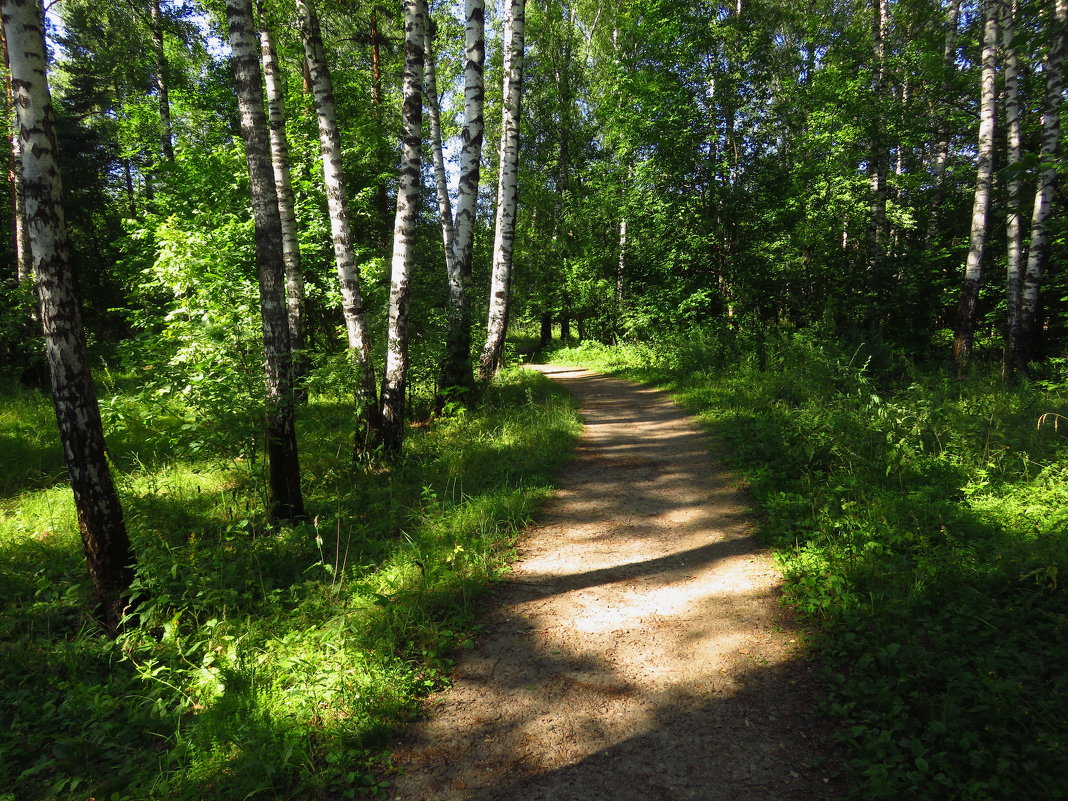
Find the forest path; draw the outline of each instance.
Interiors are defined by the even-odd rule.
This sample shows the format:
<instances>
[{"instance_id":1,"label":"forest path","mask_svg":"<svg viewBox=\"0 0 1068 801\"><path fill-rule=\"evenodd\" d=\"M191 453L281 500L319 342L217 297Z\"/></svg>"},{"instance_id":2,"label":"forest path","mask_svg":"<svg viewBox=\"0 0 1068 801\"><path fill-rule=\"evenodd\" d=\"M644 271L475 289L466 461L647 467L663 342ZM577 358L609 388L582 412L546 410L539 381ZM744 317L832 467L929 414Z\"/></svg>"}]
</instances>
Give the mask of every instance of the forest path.
<instances>
[{"instance_id":1,"label":"forest path","mask_svg":"<svg viewBox=\"0 0 1068 801\"><path fill-rule=\"evenodd\" d=\"M393 758L399 770L388 796L399 801L507 801L754 800L837 798L841 794L825 726L812 711L813 680L776 598L781 577L752 534L751 513L730 475L709 456L707 439L696 423L663 392L584 370L554 366L534 367L571 390L580 404L586 428L577 454L539 520L522 538L513 577L491 598L486 631L473 650L459 655L451 688L428 699L428 718L415 725Z\"/></svg>"}]
</instances>

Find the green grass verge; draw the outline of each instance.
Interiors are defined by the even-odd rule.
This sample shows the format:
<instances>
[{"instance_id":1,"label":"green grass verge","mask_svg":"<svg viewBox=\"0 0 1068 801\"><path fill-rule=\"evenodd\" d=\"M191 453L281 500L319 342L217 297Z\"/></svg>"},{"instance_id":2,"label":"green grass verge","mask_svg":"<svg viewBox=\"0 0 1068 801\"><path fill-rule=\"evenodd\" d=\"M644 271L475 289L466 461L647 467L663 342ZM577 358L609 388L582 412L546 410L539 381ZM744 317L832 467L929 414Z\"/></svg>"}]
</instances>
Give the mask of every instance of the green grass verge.
<instances>
[{"instance_id":1,"label":"green grass verge","mask_svg":"<svg viewBox=\"0 0 1068 801\"><path fill-rule=\"evenodd\" d=\"M610 348L594 345L556 352L555 360L588 365L667 388L702 419L751 488L767 541L775 547L785 576L787 600L807 615L816 628L815 647L828 672L828 708L852 757L851 780L856 799L953 799L1068 798L1068 435L1065 384L1006 388L997 379L959 381L897 363L895 374L872 375L862 350L849 353L800 335L762 342L762 357L741 353L728 337L697 334L671 344Z\"/></svg>"},{"instance_id":2,"label":"green grass verge","mask_svg":"<svg viewBox=\"0 0 1068 801\"><path fill-rule=\"evenodd\" d=\"M0 785L16 801L47 799L328 799L382 795L385 746L396 727L416 714L420 697L446 683L451 653L472 643L479 596L505 573L514 537L550 490L553 474L569 457L581 424L569 398L536 372L513 370L503 373L478 408L410 431L402 460L388 470L374 463L357 470L347 463L354 417L350 403L317 396L299 416L306 499L313 521L293 528L269 530L262 519L262 465L253 452L232 456L210 447L210 424L146 406L124 395L105 398L116 474L138 560L138 587L147 594L140 625L110 643L87 616L88 590L70 493L64 484L48 402L39 395L20 393L2 399L0 442L16 442L0 473Z\"/></svg>"}]
</instances>

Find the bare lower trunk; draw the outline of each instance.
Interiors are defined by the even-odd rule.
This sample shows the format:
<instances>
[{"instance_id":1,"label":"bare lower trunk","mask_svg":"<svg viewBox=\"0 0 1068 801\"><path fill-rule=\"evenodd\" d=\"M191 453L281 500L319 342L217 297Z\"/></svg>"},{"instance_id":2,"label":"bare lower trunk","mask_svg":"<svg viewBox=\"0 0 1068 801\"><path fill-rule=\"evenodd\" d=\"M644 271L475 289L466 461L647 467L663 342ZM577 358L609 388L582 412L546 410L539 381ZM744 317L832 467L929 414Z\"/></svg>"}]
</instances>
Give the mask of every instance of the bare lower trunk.
<instances>
[{"instance_id":1,"label":"bare lower trunk","mask_svg":"<svg viewBox=\"0 0 1068 801\"><path fill-rule=\"evenodd\" d=\"M1068 0L1055 0L1053 19L1050 26L1050 42L1046 65L1046 100L1042 117L1043 135L1040 153L1040 169L1033 207L1028 258L1021 291L1021 300L1017 341L1011 344L1014 364L1021 368L1025 367L1030 358L1037 326L1040 287L1048 248L1048 224L1056 179L1059 145L1060 111L1063 95L1063 70L1068 20Z\"/></svg>"},{"instance_id":2,"label":"bare lower trunk","mask_svg":"<svg viewBox=\"0 0 1068 801\"><path fill-rule=\"evenodd\" d=\"M524 44L525 0L511 0L505 22L504 49L504 78L503 93L504 103L500 149L500 166L489 311L487 325L487 338L479 360L479 376L484 380L490 378L501 366L507 329L513 252L518 202L518 150L522 87Z\"/></svg>"},{"instance_id":3,"label":"bare lower trunk","mask_svg":"<svg viewBox=\"0 0 1068 801\"><path fill-rule=\"evenodd\" d=\"M156 63L155 82L158 95L159 110L161 123L161 151L164 159L172 162L174 158L173 141L173 129L169 96L168 82L166 77L167 65L159 0L151 0L150 9L150 21L153 39L153 51Z\"/></svg>"},{"instance_id":4,"label":"bare lower trunk","mask_svg":"<svg viewBox=\"0 0 1068 801\"><path fill-rule=\"evenodd\" d=\"M1006 233L1007 244L1006 287L1007 333L1005 354L1003 364L1003 375L1008 378L1016 373L1015 354L1011 344L1019 339L1020 282L1023 253L1023 236L1020 211L1022 183L1018 169L1021 158L1021 129L1019 103L1019 65L1014 43L1016 4L1015 0L1007 0L1002 7L1002 46L1004 62L1004 84L1003 88L1007 146L1007 160L1011 173L1007 186Z\"/></svg>"},{"instance_id":5,"label":"bare lower trunk","mask_svg":"<svg viewBox=\"0 0 1068 801\"><path fill-rule=\"evenodd\" d=\"M473 241L484 129L484 110L485 0L466 0L465 95L464 125L461 134L460 169L455 216L455 236L452 269L448 277L449 299L449 325L438 383L436 406L440 411L448 395L467 394L474 385L471 358L471 323L470 294Z\"/></svg>"},{"instance_id":6,"label":"bare lower trunk","mask_svg":"<svg viewBox=\"0 0 1068 801\"><path fill-rule=\"evenodd\" d=\"M408 361L410 279L414 257L415 237L419 211L422 100L426 14L425 0L404 0L405 38L405 64L402 100L403 135L391 273L388 344L382 388L382 441L387 451L394 454L400 451L403 442Z\"/></svg>"},{"instance_id":7,"label":"bare lower trunk","mask_svg":"<svg viewBox=\"0 0 1068 801\"><path fill-rule=\"evenodd\" d=\"M955 367L962 372L969 365L973 341L983 257L986 240L992 178L996 93L995 80L998 31L998 0L986 0L984 7L985 18L981 76L980 123L978 142L977 173L970 236L970 244L965 269L964 282L958 307L952 360Z\"/></svg>"},{"instance_id":8,"label":"bare lower trunk","mask_svg":"<svg viewBox=\"0 0 1068 801\"><path fill-rule=\"evenodd\" d=\"M53 109L45 71L45 54L40 12L37 0L5 0L0 7L9 49L10 67L19 124L28 234L30 240L55 411L64 458L73 490L85 556L96 602L100 605L105 628L112 636L117 632L128 598L134 561L118 497L108 465L98 404L86 357L84 329L70 271L69 248L62 201L62 183L56 162Z\"/></svg>"},{"instance_id":9,"label":"bare lower trunk","mask_svg":"<svg viewBox=\"0 0 1068 801\"><path fill-rule=\"evenodd\" d=\"M282 233L282 250L286 284L287 317L293 361L294 386L299 387L308 372L304 326L304 283L301 264L294 195L292 184L283 91L275 51L264 13L263 0L258 0L260 15L260 34L261 54L267 97L267 107L272 161Z\"/></svg>"},{"instance_id":10,"label":"bare lower trunk","mask_svg":"<svg viewBox=\"0 0 1068 801\"><path fill-rule=\"evenodd\" d=\"M348 342L359 372L359 385L357 401L362 423L356 437L356 450L361 449L377 441L380 435L380 416L369 334L366 324L364 306L355 264L346 190L342 168L340 139L331 76L327 65L317 16L311 0L296 0L301 30L318 119L324 176L338 278L342 297L342 307Z\"/></svg>"},{"instance_id":11,"label":"bare lower trunk","mask_svg":"<svg viewBox=\"0 0 1068 801\"><path fill-rule=\"evenodd\" d=\"M263 109L264 99L261 78L258 41L253 25L251 0L226 0L226 11L242 134L245 146L255 228L256 257L264 346L267 425L266 442L268 460L269 514L272 521L288 521L304 515L294 419L290 341L286 310L281 221L279 216L277 194L271 161L268 128Z\"/></svg>"}]
</instances>

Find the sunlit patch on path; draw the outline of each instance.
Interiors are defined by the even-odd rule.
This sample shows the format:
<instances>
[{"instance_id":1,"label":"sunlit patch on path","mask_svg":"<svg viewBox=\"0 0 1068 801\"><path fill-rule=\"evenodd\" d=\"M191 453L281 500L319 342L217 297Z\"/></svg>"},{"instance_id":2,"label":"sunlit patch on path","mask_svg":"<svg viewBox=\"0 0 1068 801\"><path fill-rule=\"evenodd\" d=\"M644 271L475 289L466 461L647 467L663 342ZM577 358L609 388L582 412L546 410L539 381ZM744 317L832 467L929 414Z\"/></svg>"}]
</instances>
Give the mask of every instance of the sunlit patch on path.
<instances>
[{"instance_id":1,"label":"sunlit patch on path","mask_svg":"<svg viewBox=\"0 0 1068 801\"><path fill-rule=\"evenodd\" d=\"M416 726L394 760L403 773L395 779L389 796L400 801L443 799L614 799L819 799L839 795L822 724L812 711L810 667L799 655L794 635L784 625L777 597L779 577L770 558L759 550L743 499L729 475L711 460L703 432L664 393L586 371L539 365L541 371L568 387L580 402L586 426L577 460L560 481L561 488L522 543L514 577L494 598L486 632L475 649L459 658L453 688L430 699L427 719Z\"/></svg>"}]
</instances>

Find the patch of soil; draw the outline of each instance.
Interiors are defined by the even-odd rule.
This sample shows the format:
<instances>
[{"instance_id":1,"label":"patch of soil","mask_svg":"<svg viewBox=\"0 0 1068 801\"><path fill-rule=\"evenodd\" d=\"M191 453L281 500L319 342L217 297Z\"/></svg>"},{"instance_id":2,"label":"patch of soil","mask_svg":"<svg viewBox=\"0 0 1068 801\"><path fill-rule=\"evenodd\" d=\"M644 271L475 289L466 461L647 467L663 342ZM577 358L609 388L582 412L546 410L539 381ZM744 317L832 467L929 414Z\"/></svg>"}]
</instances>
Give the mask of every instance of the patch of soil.
<instances>
[{"instance_id":1,"label":"patch of soil","mask_svg":"<svg viewBox=\"0 0 1068 801\"><path fill-rule=\"evenodd\" d=\"M573 800L728 799L732 801L840 798L839 767L826 724L813 711L815 687L812 671L777 599L781 576L753 537L751 513L731 476L711 459L705 434L665 393L587 371L553 366L534 367L565 386L578 398L586 426L576 461L564 475L540 522L524 536L513 577L491 601L486 631L473 650L458 656L453 687L428 699L426 719L415 725L393 757L398 770L388 796L399 801Z\"/></svg>"}]
</instances>

